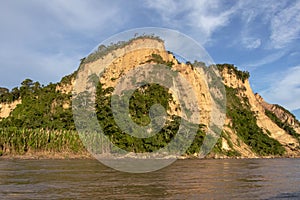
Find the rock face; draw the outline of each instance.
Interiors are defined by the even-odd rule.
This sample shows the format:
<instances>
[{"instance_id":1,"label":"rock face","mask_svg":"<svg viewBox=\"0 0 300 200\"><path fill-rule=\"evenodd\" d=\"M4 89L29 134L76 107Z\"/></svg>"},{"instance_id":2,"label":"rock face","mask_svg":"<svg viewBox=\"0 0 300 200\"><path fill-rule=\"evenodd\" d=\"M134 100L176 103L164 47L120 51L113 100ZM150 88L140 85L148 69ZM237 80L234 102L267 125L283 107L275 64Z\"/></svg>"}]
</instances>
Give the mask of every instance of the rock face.
<instances>
[{"instance_id":1,"label":"rock face","mask_svg":"<svg viewBox=\"0 0 300 200\"><path fill-rule=\"evenodd\" d=\"M63 83L57 85L56 87L56 91L60 92L64 94L69 94L71 93L73 89L73 85L75 80L73 78L71 81L71 84L65 83L67 84L63 84Z\"/></svg>"},{"instance_id":2,"label":"rock face","mask_svg":"<svg viewBox=\"0 0 300 200\"><path fill-rule=\"evenodd\" d=\"M255 96L257 100L263 107L265 109L275 114L278 119L283 123L285 123L290 126L299 134L300 134L300 123L293 114L288 111L282 107L278 105L274 104L270 104L264 101L264 99L257 93L256 92Z\"/></svg>"},{"instance_id":3,"label":"rock face","mask_svg":"<svg viewBox=\"0 0 300 200\"><path fill-rule=\"evenodd\" d=\"M101 75L99 79L104 88L113 87L117 85L119 78L126 74L131 70L146 63L156 63L154 55L166 63L172 63L172 70L177 72L189 82L195 92L199 110L201 111L201 115L199 123L206 125L210 123L212 108L212 99L205 77L205 72L201 68L196 70L192 65L178 62L172 53L166 51L163 41L149 38L139 38L132 41L113 51L98 58L83 62L80 75L82 80L87 80L90 75L98 70L103 66L107 66ZM285 156L300 156L299 141L295 135L291 135L284 126L289 126L296 134L300 135L300 124L292 114L280 106L267 103L263 99L259 94L254 94L250 86L249 81L247 76L240 76L240 71L225 66L220 72L224 85L237 91L237 96L241 99L246 99L244 103L248 104L255 116L257 125L263 130L263 133L276 140L283 146L286 151ZM220 143L221 150L225 152L236 152L241 157L253 158L260 157L249 144L247 145L240 137L236 130L232 128L232 120L227 116L223 130L223 134ZM71 94L74 87L79 91L84 91L89 87L87 83L78 81L74 76L70 76L70 80L63 83L59 83L56 87L56 91L66 94ZM10 113L22 100L7 104L0 104L0 118L8 117ZM182 112L178 109L179 103L178 98L174 96L174 102L170 102L170 109L169 113L180 116ZM64 102L64 108L70 108L71 102ZM215 157L225 156L220 151ZM272 119L270 113L275 116ZM274 121L274 119L280 121L281 123Z\"/></svg>"},{"instance_id":4,"label":"rock face","mask_svg":"<svg viewBox=\"0 0 300 200\"><path fill-rule=\"evenodd\" d=\"M0 121L1 119L1 118L5 118L9 116L11 112L15 109L17 105L21 103L21 100L16 100L18 101L15 101L11 103L0 103Z\"/></svg>"},{"instance_id":5,"label":"rock face","mask_svg":"<svg viewBox=\"0 0 300 200\"><path fill-rule=\"evenodd\" d=\"M247 98L252 111L256 114L257 124L259 127L263 129L265 133L270 133L270 136L280 142L285 148L287 152L287 155L292 156L299 156L299 150L295 150L295 147L299 147L299 143L296 138L290 135L267 116L265 110L268 110L275 114L282 122L291 125L298 134L300 134L299 129L299 123L292 114L291 114L286 110L276 105L269 104L263 100L263 99L258 93L254 94L250 86L248 78L243 81L237 77L236 72L229 72L226 68L221 72L224 82L224 84L232 88L239 89L239 96ZM241 152L242 156L254 157L243 153L247 152ZM231 142L236 143L234 140ZM228 120L227 125L228 125Z\"/></svg>"},{"instance_id":6,"label":"rock face","mask_svg":"<svg viewBox=\"0 0 300 200\"><path fill-rule=\"evenodd\" d=\"M180 73L180 75L186 79L192 87L195 92L199 107L198 108L201 112L200 123L208 125L210 120L211 104L211 99L209 91L203 75L205 73L201 70L194 70L191 66L184 63L179 63L172 54L166 51L163 42L159 40L149 39L145 38L135 40L122 48L117 49L112 53L107 54L100 59L84 64L83 71L81 71L80 76L86 76L79 79L86 80L93 73L97 73L102 68L98 66L108 66L101 75L100 80L104 88L115 87L118 82L117 80L123 75L128 73L131 70L146 63L156 63L150 60L153 59L153 55L159 56L163 61L173 63L172 70ZM179 103L177 97L175 97L175 103L171 104L170 114L174 114L181 116L180 111L176 109ZM75 82L77 92L87 90L85 89L90 87L84 82Z\"/></svg>"}]
</instances>

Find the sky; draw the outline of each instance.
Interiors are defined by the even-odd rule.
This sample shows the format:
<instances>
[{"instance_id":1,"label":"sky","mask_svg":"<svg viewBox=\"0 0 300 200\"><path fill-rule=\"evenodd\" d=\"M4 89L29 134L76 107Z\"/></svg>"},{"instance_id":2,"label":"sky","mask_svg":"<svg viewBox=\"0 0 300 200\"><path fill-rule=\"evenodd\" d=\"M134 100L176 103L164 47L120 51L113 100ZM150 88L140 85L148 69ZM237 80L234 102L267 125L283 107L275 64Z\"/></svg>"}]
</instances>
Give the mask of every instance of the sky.
<instances>
[{"instance_id":1,"label":"sky","mask_svg":"<svg viewBox=\"0 0 300 200\"><path fill-rule=\"evenodd\" d=\"M185 34L192 38L202 45L216 63L232 63L240 69L249 71L251 75L250 80L253 91L260 93L267 102L279 104L298 114L300 106L300 0L234 0L190 0L186 1L158 0L107 0L54 0L50 1L34 0L23 1L19 0L0 0L0 86L11 89L17 86L25 79L29 78L45 85L51 82L58 82L63 76L71 73L77 69L81 58L85 57L100 43L109 37L120 32L135 28L148 27L159 27L173 29Z\"/></svg>"}]
</instances>

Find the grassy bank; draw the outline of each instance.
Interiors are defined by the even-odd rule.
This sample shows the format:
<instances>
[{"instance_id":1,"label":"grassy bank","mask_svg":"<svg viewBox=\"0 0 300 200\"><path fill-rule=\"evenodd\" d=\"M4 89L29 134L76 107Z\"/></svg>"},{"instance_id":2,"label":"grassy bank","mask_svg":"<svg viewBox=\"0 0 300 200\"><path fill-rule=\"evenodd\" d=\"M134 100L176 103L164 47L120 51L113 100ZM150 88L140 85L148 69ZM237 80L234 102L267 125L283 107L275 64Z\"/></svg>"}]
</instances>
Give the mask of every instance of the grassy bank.
<instances>
[{"instance_id":1,"label":"grassy bank","mask_svg":"<svg viewBox=\"0 0 300 200\"><path fill-rule=\"evenodd\" d=\"M86 151L76 131L64 131L66 130L57 131L41 129L28 129L6 128L0 128L0 156L13 155L21 155L40 154L44 153L47 154L51 154L55 153L60 154L73 155L86 154Z\"/></svg>"}]
</instances>

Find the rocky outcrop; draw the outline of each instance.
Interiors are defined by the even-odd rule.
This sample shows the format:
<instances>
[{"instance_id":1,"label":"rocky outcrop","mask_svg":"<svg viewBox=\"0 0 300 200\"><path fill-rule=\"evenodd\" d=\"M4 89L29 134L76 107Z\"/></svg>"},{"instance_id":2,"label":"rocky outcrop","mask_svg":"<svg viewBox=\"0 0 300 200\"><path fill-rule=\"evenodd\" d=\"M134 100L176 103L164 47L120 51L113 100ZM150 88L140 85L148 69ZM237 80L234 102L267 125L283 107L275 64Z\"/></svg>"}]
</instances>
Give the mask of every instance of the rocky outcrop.
<instances>
[{"instance_id":1,"label":"rocky outcrop","mask_svg":"<svg viewBox=\"0 0 300 200\"><path fill-rule=\"evenodd\" d=\"M75 81L75 78L72 78L70 83L58 84L56 87L56 91L60 92L64 94L71 94L72 90L73 90L73 86Z\"/></svg>"},{"instance_id":2,"label":"rocky outcrop","mask_svg":"<svg viewBox=\"0 0 300 200\"><path fill-rule=\"evenodd\" d=\"M18 101L15 101L11 103L0 103L0 121L1 119L1 118L5 118L9 116L11 112L15 109L17 105L21 103L21 100L16 100Z\"/></svg>"},{"instance_id":3,"label":"rocky outcrop","mask_svg":"<svg viewBox=\"0 0 300 200\"><path fill-rule=\"evenodd\" d=\"M285 123L292 127L299 135L300 133L300 123L293 114L292 114L287 110L280 106L275 104L270 104L266 102L265 101L257 92L255 95L255 96L257 100L263 107L265 109L275 114L278 119L283 123Z\"/></svg>"},{"instance_id":4,"label":"rocky outcrop","mask_svg":"<svg viewBox=\"0 0 300 200\"><path fill-rule=\"evenodd\" d=\"M255 158L259 157L259 156L255 154L251 148L240 139L234 131L234 130L231 129L230 126L231 123L229 119L226 119L223 131L224 131L224 134L226 134L228 139L222 138L222 149L226 151L234 150L240 153L240 157L247 158ZM231 143L233 145L228 145Z\"/></svg>"},{"instance_id":5,"label":"rocky outcrop","mask_svg":"<svg viewBox=\"0 0 300 200\"><path fill-rule=\"evenodd\" d=\"M98 77L104 88L115 87L121 77L137 67L147 64L155 64L154 55L166 63L172 63L170 69L176 72L186 80L192 88L195 93L195 97L198 103L198 108L201 112L199 123L208 126L212 118L211 115L213 107L211 92L206 81L205 73L202 68L195 69L192 64L179 63L173 55L165 49L163 41L149 38L138 38L120 46L98 58L88 59L82 62L77 79L74 74L69 76L56 85L56 92L70 95L76 87L76 93L85 92L90 86L88 82L90 75L102 73ZM266 110L272 113L283 123L288 125L300 135L300 124L292 114L280 106L267 103L259 94L254 94L250 86L247 73L243 73L234 68L224 67L220 71L224 85L237 91L238 96L244 104L249 104L249 107L255 116L257 125L270 137L278 141L286 150L286 156L300 156L299 140L277 124L266 114ZM243 141L238 134L232 127L232 119L226 118L222 137L220 141L223 152L236 152L240 157L251 158L256 158L260 156L252 150L250 145ZM14 110L18 104L23 103L19 100L9 104L5 103L0 104L0 119L8 117L12 110ZM174 101L170 103L170 107L169 114L173 115L182 116L180 108L179 97L173 96ZM71 109L71 101L67 100L61 103L63 109ZM54 100L51 106L52 112L59 104ZM176 88L170 88L170 90L176 90ZM0 94L6 91L4 88Z\"/></svg>"},{"instance_id":6,"label":"rocky outcrop","mask_svg":"<svg viewBox=\"0 0 300 200\"><path fill-rule=\"evenodd\" d=\"M189 65L183 63L179 63L171 53L165 50L164 44L162 41L150 39L138 39L131 42L131 43L104 56L100 59L84 64L83 69L79 74L81 80L86 80L93 73L99 73L100 69L105 71L101 74L100 81L104 88L113 87L117 86L118 80L122 75L126 74L131 70L146 63L156 63L151 61L153 55L160 56L164 62L168 62L173 63L172 70L179 72L179 74L189 82L195 92L201 114L199 123L208 125L210 120L211 104L211 99L207 84L205 80L203 71L194 69ZM180 109L176 109L179 105L178 97L174 96L175 102L170 104L171 109L168 113L181 116ZM75 82L77 92L83 91L90 86L85 83ZM101 69L101 66L107 66L105 69Z\"/></svg>"},{"instance_id":7,"label":"rocky outcrop","mask_svg":"<svg viewBox=\"0 0 300 200\"><path fill-rule=\"evenodd\" d=\"M296 124L295 120L292 116L282 109L278 108L277 106L266 103L258 94L254 94L250 86L248 79L244 80L241 80L234 71L227 69L229 68L224 68L222 72L221 72L223 79L224 84L229 87L233 88L238 89L240 97L245 97L248 99L251 109L256 115L257 121L257 125L264 130L266 134L270 132L270 136L280 142L285 148L289 156L299 156L299 151L294 149L300 145L296 138L293 137L271 120L265 113L265 108L275 113L275 111L280 118L284 121L289 122L296 128L295 124ZM249 156L241 152L243 156Z\"/></svg>"}]
</instances>

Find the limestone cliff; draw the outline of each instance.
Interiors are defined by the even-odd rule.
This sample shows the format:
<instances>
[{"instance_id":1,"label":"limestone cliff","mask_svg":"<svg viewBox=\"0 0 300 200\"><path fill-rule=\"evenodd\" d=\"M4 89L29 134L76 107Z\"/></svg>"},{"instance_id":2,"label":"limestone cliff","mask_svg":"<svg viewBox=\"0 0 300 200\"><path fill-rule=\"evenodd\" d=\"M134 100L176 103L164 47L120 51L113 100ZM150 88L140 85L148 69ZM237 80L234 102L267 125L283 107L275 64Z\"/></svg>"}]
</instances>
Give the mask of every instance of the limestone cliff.
<instances>
[{"instance_id":1,"label":"limestone cliff","mask_svg":"<svg viewBox=\"0 0 300 200\"><path fill-rule=\"evenodd\" d=\"M247 99L249 103L251 110L255 114L257 121L257 125L262 128L263 131L271 137L280 142L285 148L288 156L299 156L299 142L296 137L294 137L286 132L283 128L278 126L270 117L266 115L266 109L273 113L284 123L290 125L300 134L299 129L299 123L292 114L291 114L286 110L276 105L272 105L265 102L259 94L254 94L250 86L248 78L243 80L237 76L237 70L233 70L225 67L221 72L223 79L225 85L232 88L237 89L239 97L243 97ZM230 120L228 119L224 129L232 136L232 130L227 131L230 124ZM248 157L249 155L247 151L240 151L242 155ZM237 141L233 140L231 141L235 144L237 144Z\"/></svg>"},{"instance_id":2,"label":"limestone cliff","mask_svg":"<svg viewBox=\"0 0 300 200\"><path fill-rule=\"evenodd\" d=\"M21 100L16 100L16 101L9 103L0 103L0 121L1 119L1 118L5 118L9 116L11 112L15 109L17 105L21 103Z\"/></svg>"},{"instance_id":3,"label":"limestone cliff","mask_svg":"<svg viewBox=\"0 0 300 200\"><path fill-rule=\"evenodd\" d=\"M82 60L81 69L86 73L80 73L82 80L87 80L89 76L103 66L108 66L101 75L99 79L104 88L115 87L119 78L126 74L131 70L146 63L154 64L160 62L171 64L171 69L177 72L187 80L192 87L195 93L201 115L199 123L208 126L211 119L212 105L211 95L206 80L205 73L201 67L197 69L190 63L180 63L172 53L167 51L162 40L150 38L137 38L116 47L107 52L101 51L101 55L95 53ZM300 156L300 150L299 146L300 136L300 124L293 115L283 108L277 105L267 104L259 94L254 94L249 83L249 74L238 70L230 65L221 65L219 69L225 86L229 90L235 91L236 98L241 102L240 106L245 106L244 110L249 110L253 118L252 122L263 131L257 135L263 134L263 142L267 143L268 137L278 142L284 148L285 152L281 156ZM266 154L255 149L255 141L248 141L239 131L234 125L234 118L228 114L225 123L221 137L218 143L219 147L218 151L212 152L211 156L216 157L228 157L233 156L255 158ZM75 71L74 74L64 77L61 82L55 85L55 91L62 94L71 95L73 89L75 84L79 91L84 91L88 86L86 82L78 82ZM22 100L10 104L0 103L0 118L8 118L10 113ZM175 101L170 102L169 114L181 116L181 112L178 108L179 104L177 97L174 96ZM71 101L63 100L62 105L63 109L70 109ZM52 100L51 109L56 105L57 100ZM236 112L234 115L238 117L246 113ZM251 136L253 130L245 130ZM228 101L232 101L229 97ZM271 154L269 156L277 156Z\"/></svg>"},{"instance_id":4,"label":"limestone cliff","mask_svg":"<svg viewBox=\"0 0 300 200\"><path fill-rule=\"evenodd\" d=\"M257 92L255 95L255 96L257 100L263 107L265 109L275 114L276 117L283 123L285 123L290 126L299 134L300 134L300 123L296 118L294 115L284 108L276 104L270 104L265 101Z\"/></svg>"}]
</instances>

